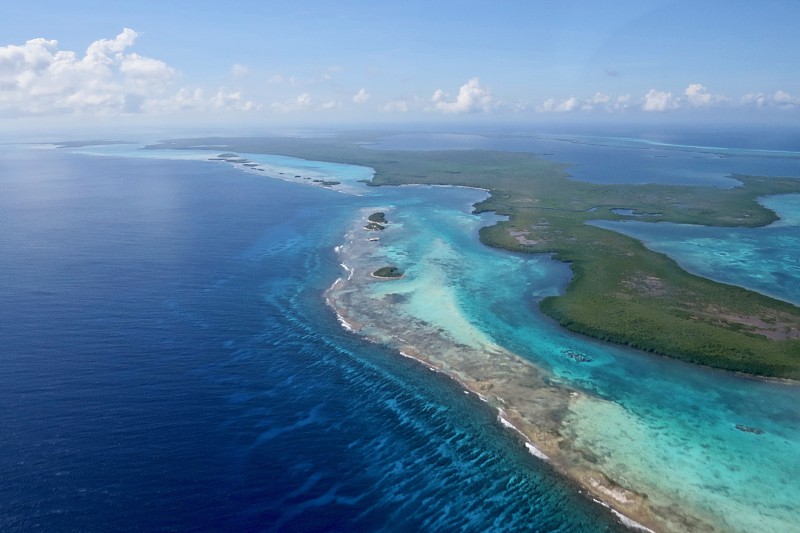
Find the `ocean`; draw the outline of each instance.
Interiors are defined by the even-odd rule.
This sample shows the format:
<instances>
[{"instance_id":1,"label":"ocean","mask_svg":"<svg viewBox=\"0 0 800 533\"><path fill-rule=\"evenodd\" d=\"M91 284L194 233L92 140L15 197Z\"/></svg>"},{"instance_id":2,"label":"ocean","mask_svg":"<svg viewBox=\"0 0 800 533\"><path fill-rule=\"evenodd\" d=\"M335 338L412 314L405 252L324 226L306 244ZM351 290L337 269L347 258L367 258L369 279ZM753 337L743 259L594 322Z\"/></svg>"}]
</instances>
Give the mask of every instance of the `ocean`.
<instances>
[{"instance_id":1,"label":"ocean","mask_svg":"<svg viewBox=\"0 0 800 533\"><path fill-rule=\"evenodd\" d=\"M352 214L366 198L256 176L210 162L80 155L61 150L6 146L0 149L0 330L3 345L0 374L0 528L4 531L391 531L448 530L619 531L615 518L526 452L521 442L497 424L495 413L448 378L429 371L387 349L345 332L322 296L341 271L334 249Z\"/></svg>"},{"instance_id":2,"label":"ocean","mask_svg":"<svg viewBox=\"0 0 800 533\"><path fill-rule=\"evenodd\" d=\"M678 524L684 508L727 531L791 531L800 512L800 414L797 385L767 382L702 368L574 336L540 315L535 301L564 289L570 271L548 257L513 254L487 248L477 241L478 228L496 219L471 214L470 206L486 196L482 191L436 187L366 188L358 182L370 176L370 169L244 153L267 171L262 174L208 159L209 152L140 151L137 144L66 150L5 145L0 152L0 336L4 341L0 383L0 492L0 528L5 530L522 531L623 531L619 518L581 493L577 486L527 450L522 439L499 423L496 412L449 377L399 355L394 324L420 335L429 329L483 353L511 352L540 368L552 385L581 395L560 417L565 437L608 473L646 492L652 504L672 507ZM671 181L691 185L731 186L728 173L766 167L777 175L800 175L795 153L785 147L742 146L721 137L698 148L694 137L659 139L558 135L530 138L447 135L390 137L375 146L521 149L575 164L574 178L611 182ZM359 291L354 314L377 320L355 335L343 327L324 295L335 281L368 268L346 254L347 233L368 211L385 210L393 224L367 259L402 264L407 277ZM740 257L726 280L768 293L797 282L797 201L767 199L782 216L778 237ZM691 237L658 224L631 222L618 228L675 257L690 271L719 270L744 243L765 233L711 233ZM302 183L326 177L342 181L341 192ZM773 272L777 252L783 269L748 286L745 274ZM737 426L758 427L762 434L738 431ZM619 175L620 158L633 162ZM500 270L504 284L492 283Z\"/></svg>"}]
</instances>

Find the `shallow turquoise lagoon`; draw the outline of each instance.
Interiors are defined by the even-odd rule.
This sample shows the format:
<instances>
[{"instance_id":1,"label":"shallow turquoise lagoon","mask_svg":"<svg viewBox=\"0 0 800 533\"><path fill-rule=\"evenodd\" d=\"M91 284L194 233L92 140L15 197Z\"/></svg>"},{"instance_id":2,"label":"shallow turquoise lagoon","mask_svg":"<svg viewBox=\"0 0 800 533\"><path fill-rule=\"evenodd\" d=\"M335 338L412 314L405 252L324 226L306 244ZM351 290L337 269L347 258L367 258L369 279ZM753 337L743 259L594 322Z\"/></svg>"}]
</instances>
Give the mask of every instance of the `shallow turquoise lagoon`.
<instances>
[{"instance_id":1,"label":"shallow turquoise lagoon","mask_svg":"<svg viewBox=\"0 0 800 533\"><path fill-rule=\"evenodd\" d=\"M390 215L398 224L383 236L386 260L406 269L406 279L377 286L377 299L390 290L408 295L401 311L416 319L438 324L456 340L465 344L499 345L552 372L554 381L587 394L570 413L565 427L577 444L596 456L599 465L614 478L648 494L652 503L698 509L731 530L785 531L794 526L800 492L800 411L798 386L771 383L654 356L572 335L538 313L537 300L561 290L568 278L568 268L545 257L511 254L479 245L476 230L486 222L464 211L463 191L452 191L450 199L439 192L419 190L416 194L429 200L423 203L397 206ZM736 426L760 429L762 434L743 431Z\"/></svg>"}]
</instances>

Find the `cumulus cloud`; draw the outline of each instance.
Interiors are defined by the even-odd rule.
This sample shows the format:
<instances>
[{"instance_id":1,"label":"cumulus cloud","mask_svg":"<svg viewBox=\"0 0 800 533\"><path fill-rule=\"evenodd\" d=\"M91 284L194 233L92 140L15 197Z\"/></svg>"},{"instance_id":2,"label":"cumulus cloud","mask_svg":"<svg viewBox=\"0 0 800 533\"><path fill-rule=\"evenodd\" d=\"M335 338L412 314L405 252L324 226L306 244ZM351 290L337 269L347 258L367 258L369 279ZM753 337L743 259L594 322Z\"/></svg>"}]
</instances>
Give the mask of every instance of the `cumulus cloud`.
<instances>
[{"instance_id":1,"label":"cumulus cloud","mask_svg":"<svg viewBox=\"0 0 800 533\"><path fill-rule=\"evenodd\" d=\"M272 103L271 107L276 110L287 113L299 111L310 108L312 101L310 93L302 93L296 97L282 102L276 102Z\"/></svg>"},{"instance_id":2,"label":"cumulus cloud","mask_svg":"<svg viewBox=\"0 0 800 533\"><path fill-rule=\"evenodd\" d=\"M746 106L753 106L758 108L762 108L768 104L768 99L766 95L762 93L748 93L741 98L741 103Z\"/></svg>"},{"instance_id":3,"label":"cumulus cloud","mask_svg":"<svg viewBox=\"0 0 800 533\"><path fill-rule=\"evenodd\" d=\"M690 105L697 107L706 106L712 102L712 96L704 85L697 83L688 86L684 92Z\"/></svg>"},{"instance_id":4,"label":"cumulus cloud","mask_svg":"<svg viewBox=\"0 0 800 533\"><path fill-rule=\"evenodd\" d=\"M800 98L794 96L782 90L777 90L772 97L772 102L780 107L785 108L793 108L800 105Z\"/></svg>"},{"instance_id":5,"label":"cumulus cloud","mask_svg":"<svg viewBox=\"0 0 800 533\"><path fill-rule=\"evenodd\" d=\"M536 111L541 113L552 112L560 113L573 111L579 107L579 101L574 95L566 99L560 100L553 98L549 98L536 107Z\"/></svg>"},{"instance_id":6,"label":"cumulus cloud","mask_svg":"<svg viewBox=\"0 0 800 533\"><path fill-rule=\"evenodd\" d=\"M632 97L628 94L618 96L616 100L611 107L612 110L617 111L621 110L625 110L629 108Z\"/></svg>"},{"instance_id":7,"label":"cumulus cloud","mask_svg":"<svg viewBox=\"0 0 800 533\"><path fill-rule=\"evenodd\" d=\"M25 44L0 47L0 113L8 115L44 115L56 113L73 113L104 116L139 112L191 109L254 109L257 105L244 101L239 93L227 93L222 90L206 99L200 90L180 89L176 93L172 86L178 72L161 60L143 56L129 51L139 36L136 31L126 28L113 39L100 39L90 44L82 56L73 51L59 49L58 41L40 38L29 40Z\"/></svg>"},{"instance_id":8,"label":"cumulus cloud","mask_svg":"<svg viewBox=\"0 0 800 533\"><path fill-rule=\"evenodd\" d=\"M156 114L183 112L206 112L229 111L253 111L261 109L261 105L249 100L245 100L240 91L229 91L223 88L218 89L215 93L208 95L200 88L189 89L183 88L173 95L169 95L161 98L153 98L145 100L141 106L141 111Z\"/></svg>"},{"instance_id":9,"label":"cumulus cloud","mask_svg":"<svg viewBox=\"0 0 800 533\"><path fill-rule=\"evenodd\" d=\"M684 92L689 105L693 107L704 107L717 104L728 101L728 98L722 95L714 94L710 93L704 85L697 83L689 85Z\"/></svg>"},{"instance_id":10,"label":"cumulus cloud","mask_svg":"<svg viewBox=\"0 0 800 533\"><path fill-rule=\"evenodd\" d=\"M248 111L259 109L261 106L251 101L244 101L241 91L231 92L227 92L221 87L214 96L210 100L211 105L214 110L225 110Z\"/></svg>"},{"instance_id":11,"label":"cumulus cloud","mask_svg":"<svg viewBox=\"0 0 800 533\"><path fill-rule=\"evenodd\" d=\"M160 60L124 52L135 43L138 33L127 28L114 39L101 39L90 44L84 56L80 58L74 51L60 51L56 40L33 39L20 46L11 45L0 48L0 108L7 110L12 107L21 114L42 114L54 112L89 112L108 113L137 111L133 102L143 103L148 97L162 95L177 73Z\"/></svg>"},{"instance_id":12,"label":"cumulus cloud","mask_svg":"<svg viewBox=\"0 0 800 533\"><path fill-rule=\"evenodd\" d=\"M353 95L352 99L355 104L361 104L366 102L370 99L370 94L362 87L357 93Z\"/></svg>"},{"instance_id":13,"label":"cumulus cloud","mask_svg":"<svg viewBox=\"0 0 800 533\"><path fill-rule=\"evenodd\" d=\"M644 97L644 102L641 108L646 111L655 111L659 112L677 108L678 105L673 97L671 92L658 91L652 88Z\"/></svg>"},{"instance_id":14,"label":"cumulus cloud","mask_svg":"<svg viewBox=\"0 0 800 533\"><path fill-rule=\"evenodd\" d=\"M406 113L410 111L412 106L408 100L402 99L393 99L384 105L381 109L385 112L393 112Z\"/></svg>"},{"instance_id":15,"label":"cumulus cloud","mask_svg":"<svg viewBox=\"0 0 800 533\"><path fill-rule=\"evenodd\" d=\"M769 94L759 92L747 94L737 101L724 95L711 92L706 86L700 83L691 83L677 96L672 92L652 89L640 97L634 97L629 94L614 96L599 92L589 97L574 96L564 97L551 97L532 107L538 113L573 113L580 112L587 113L606 112L610 113L627 112L636 109L648 112L659 112L717 107L726 106L730 108L738 106L792 110L800 108L800 97L782 90ZM515 109L518 111L532 108L526 104ZM508 106L502 106L507 110L515 110ZM502 109L499 105L494 109ZM441 95L435 94L435 98Z\"/></svg>"},{"instance_id":16,"label":"cumulus cloud","mask_svg":"<svg viewBox=\"0 0 800 533\"><path fill-rule=\"evenodd\" d=\"M748 93L741 98L741 104L748 107L765 108L794 109L800 106L800 97L797 97L783 90L779 90L772 94L766 94L761 92L755 93Z\"/></svg>"},{"instance_id":17,"label":"cumulus cloud","mask_svg":"<svg viewBox=\"0 0 800 533\"><path fill-rule=\"evenodd\" d=\"M479 78L476 77L471 79L465 84L460 87L459 92L455 99L451 99L450 95L439 89L435 91L431 99L436 110L453 114L482 112L491 110L496 103L489 89L481 86Z\"/></svg>"},{"instance_id":18,"label":"cumulus cloud","mask_svg":"<svg viewBox=\"0 0 800 533\"><path fill-rule=\"evenodd\" d=\"M581 109L585 111L590 111L598 107L607 107L611 100L610 96L603 93L597 92L596 94L587 100L582 104Z\"/></svg>"},{"instance_id":19,"label":"cumulus cloud","mask_svg":"<svg viewBox=\"0 0 800 533\"><path fill-rule=\"evenodd\" d=\"M631 95L624 95L614 98L609 95L598 92L588 98L579 98L575 96L571 96L565 99L549 98L544 101L535 107L536 112L541 113L566 113L579 111L584 112L603 111L610 112L626 110L630 104Z\"/></svg>"}]
</instances>

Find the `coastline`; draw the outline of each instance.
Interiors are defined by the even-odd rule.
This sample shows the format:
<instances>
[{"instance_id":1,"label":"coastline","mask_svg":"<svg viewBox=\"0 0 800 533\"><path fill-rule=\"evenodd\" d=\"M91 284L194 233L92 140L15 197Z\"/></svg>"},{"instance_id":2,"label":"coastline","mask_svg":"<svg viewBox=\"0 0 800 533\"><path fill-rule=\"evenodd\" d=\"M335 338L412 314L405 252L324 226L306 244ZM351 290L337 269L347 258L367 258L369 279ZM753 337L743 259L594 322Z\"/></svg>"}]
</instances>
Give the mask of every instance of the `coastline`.
<instances>
[{"instance_id":1,"label":"coastline","mask_svg":"<svg viewBox=\"0 0 800 533\"><path fill-rule=\"evenodd\" d=\"M411 344L408 339L414 340L405 333L396 335L394 339L388 339L379 332L369 320L358 319L362 316L357 304L350 309L343 308L341 314L337 308L337 316L342 327L361 336L370 341L383 344L397 349L402 356L411 357L424 364L427 368L431 369L458 381L466 392L474 392L483 402L490 403L497 409L498 416L496 421L508 429L514 428L513 431L521 436L528 451L535 455L528 445L533 447L545 456L546 454L539 448L536 449L532 439L536 438L536 434L520 428L524 425L520 420L514 419L513 423L508 420L509 415L504 410L504 403L514 403L512 400L492 389L492 383L487 380L483 383L475 383L476 379L471 381L463 379L463 373L457 365L453 364L449 357L439 357L441 354L434 349L430 349L424 350L425 355L428 360L436 361L439 366L435 366L426 362L421 356L423 349L418 350L417 357L411 355L402 351L402 346ZM682 494L678 494L674 501L674 506L669 509L672 513L678 513L683 516L684 507L688 503L691 508L705 509L713 518L702 523L686 521L684 522L675 522L675 527L671 528L665 526L665 531L669 531L673 530L680 531L690 530L727 531L738 530L742 531L757 530L750 522L750 529L746 528L742 529L741 523L733 522L734 527L726 521L726 517L722 508L717 509L709 508L705 495L699 492L695 492L693 496L688 496L681 499ZM621 523L634 528L645 527L643 518L641 523L635 521L636 514L631 512L619 511L616 509L622 509L622 503L613 505L608 502L608 495L604 493L599 487L604 485L613 499L615 492L615 487L610 483L608 478L600 477L588 480L589 488L580 491L583 493L588 493L587 497L599 504L609 508L616 515L620 517ZM570 449L568 440L563 451L563 460L557 463L550 455L548 457L552 466L562 473L567 479L574 480L579 480L576 476L567 471L574 466L570 462L577 454L579 460L581 454L595 450L595 444L602 445L604 442L596 440L592 443L591 438L598 436L595 434L583 441L583 450ZM341 290L343 291L352 290L354 285L351 281L355 279L355 283L360 283L364 281L360 278L368 278L367 274L370 270L369 267L364 267L363 262L356 262L352 263L348 260L344 260L341 265L344 269L348 271L347 280L337 280L326 293L326 294ZM713 463L709 463L708 474L702 481L714 483L714 480L711 479L711 475L717 475L722 470L726 468L731 469L731 465L738 466L738 462L732 461L732 456L724 457L720 457L719 450L712 447L707 453L713 457ZM771 485L765 493L763 484L755 484L756 488L748 492L752 495L757 497L746 500L739 499L730 501L746 506L753 502L760 502L758 494L771 494L772 487ZM775 382L775 378L767 378L745 373L727 372L727 374L743 379L754 382ZM748 439L763 439L758 442L762 442L770 437L770 428L761 424L752 424L754 426L766 427L766 435L759 437L755 437L753 433L748 433L734 432L734 437L743 435ZM598 402L581 402L580 400L585 399L587 395L582 395L578 398L577 393L568 403L565 412L569 413L573 408L581 403L590 404ZM381 239L380 244L361 242L362 246L369 247L373 250L379 250L390 244L391 239ZM557 375L555 380L550 380L551 375L547 374L545 377L543 386L558 387L564 388L565 385L558 383L559 379ZM621 420L610 418L607 420L603 419L601 422L607 425L618 425L623 428L625 426L619 422L627 422L627 420ZM780 460L775 460L775 457L763 457L760 461L767 461L771 460L773 464L784 464L783 458L794 456L794 454L786 455L785 453ZM344 244L336 247L340 257L351 257L345 253L350 254L355 252L352 250L343 250ZM417 346L421 348L428 346L429 339L423 333L421 341ZM778 378L778 383L795 387L796 383L790 380L783 380ZM484 351L484 356L488 355L494 359L496 352L493 347ZM450 339L449 342L452 349L461 349L462 346L457 343L454 339ZM383 285L390 288L392 279L388 279L382 284L373 283L374 286ZM781 478L773 472L771 483L777 484ZM661 464L667 465L663 471L667 471L671 468L672 462L663 460ZM570 433L570 439L579 436L576 432L583 428L578 427ZM451 188L461 188L465 186L451 185L434 186L434 187ZM747 424L751 424L746 418L740 418L737 416L735 423L743 422ZM647 441L641 440L641 448L645 449L651 446ZM788 529L782 528L778 529L766 527L762 530L785 531ZM588 391L588 396L595 401L598 396ZM593 488L602 492L597 498L593 496L597 493L590 490ZM640 468L645 462L640 462L631 465L636 468ZM788 507L784 500L783 507L785 509L789 508L794 509L794 503L788 504L792 507ZM520 356L513 354L510 355L521 358L523 364L531 364ZM697 442L705 448L707 443L711 441L707 439L702 442ZM481 393L482 387L488 387L489 394ZM548 421L534 420L533 425L545 423ZM402 187L429 187L422 185L405 185ZM625 476L617 470L616 474L613 478L618 480L620 475ZM387 299L383 305L390 304L386 307L390 307L394 303ZM700 368L696 369L701 375L704 374L706 369ZM703 433L705 437L718 437L722 434L711 435ZM793 482L788 484L784 483L789 488L798 486ZM472 203L464 203L465 206L470 212ZM638 378L633 381L634 385L641 387ZM694 488L712 486L716 485L701 485L695 484ZM661 505L661 510L665 511L668 509L663 506L664 501L662 498ZM605 414L602 410L598 409L593 414ZM241 168L242 171L252 173L252 169ZM778 437L781 433L772 431L772 436ZM637 484L635 479L632 484L628 482L627 486L633 486ZM409 281L413 280L415 273L411 272ZM663 473L661 469L657 468L651 471ZM564 435L560 435L556 434L555 437L565 439ZM336 310L336 306L329 300L329 304ZM606 402L612 406L621 407L611 402ZM560 441L556 440L556 444L559 445L566 440ZM598 453L602 453L602 447L598 446ZM629 421L637 422L632 415ZM561 424L561 420L556 420L557 427ZM599 421L604 417L601 416L594 417ZM539 388L543 384L537 383L535 388ZM576 485L570 482L567 486L572 487ZM738 510L733 513L733 516L738 516ZM359 285L362 289L368 284ZM349 239L349 234L345 236L345 240ZM491 391L496 393L494 397L491 395ZM523 350L518 354L528 353ZM624 498L626 497L624 493L619 493ZM710 524L717 524L717 529ZM595 428L587 427L586 429L591 430ZM665 519L670 522L670 516ZM675 459L669 455L668 459ZM536 413L535 409L529 412ZM679 446L675 449L684 449ZM777 449L773 444L773 450ZM756 490L762 490L757 494ZM793 494L790 490L787 494ZM255 174L257 175L264 176L264 174ZM697 498L698 494L702 498ZM638 428L633 427L634 431ZM592 366L589 363L587 367ZM754 462L748 462L749 465ZM350 264L355 268L347 265ZM457 275L455 279L459 279ZM667 443L671 445L675 443ZM798 494L795 490L794 494ZM764 516L759 514L759 517ZM672 389L665 389L668 391ZM724 525L719 526L720 523ZM635 526L632 524L639 524Z\"/></svg>"},{"instance_id":2,"label":"coastline","mask_svg":"<svg viewBox=\"0 0 800 533\"><path fill-rule=\"evenodd\" d=\"M800 188L796 179L746 175L730 172L741 186L723 190L715 186L693 187L668 181L643 185L638 182L599 182L572 179L567 164L550 161L525 152L480 151L394 151L368 150L349 139L236 138L210 138L165 140L147 149L206 149L233 150L261 163L259 154L280 153L292 159L289 163L325 160L341 165L359 165L373 171L357 180L343 179L341 187L363 183L370 186L445 185L490 190L489 197L473 205L473 211L508 218L481 229L480 238L485 245L513 252L546 253L571 266L574 276L564 293L540 300L541 311L573 333L714 368L780 378L800 379L797 356L800 352L800 339L779 345L748 324L752 318L761 320L777 315L772 330L797 325L800 315L797 307L750 290L690 274L669 257L651 251L634 238L585 224L587 219L618 220L624 217L609 210L620 206L638 213L660 213L664 222L725 227L761 227L776 221L776 214L757 200L766 195L797 194ZM653 278L659 282L658 291L641 281ZM651 335L669 323L670 335Z\"/></svg>"},{"instance_id":3,"label":"coastline","mask_svg":"<svg viewBox=\"0 0 800 533\"><path fill-rule=\"evenodd\" d=\"M339 321L345 329L396 350L401 356L413 359L432 371L440 372L457 381L466 392L473 394L497 410L497 422L517 435L528 452L580 486L585 495L597 503L610 509L624 526L641 531L681 531L691 524L694 531L716 531L712 521L698 512L691 516L681 516L654 509L646 494L640 493L592 464L590 453L575 446L564 429L565 420L586 395L556 382L549 373L521 357L493 343L472 346L461 343L429 324L390 320L391 307L373 299L368 293L370 285L394 279L375 279L363 265L353 266L361 260L371 260L368 244L361 236L363 218L359 217L336 250L343 267L348 273L348 279L340 278L325 292L326 303L334 310ZM365 274L354 275L357 270Z\"/></svg>"}]
</instances>

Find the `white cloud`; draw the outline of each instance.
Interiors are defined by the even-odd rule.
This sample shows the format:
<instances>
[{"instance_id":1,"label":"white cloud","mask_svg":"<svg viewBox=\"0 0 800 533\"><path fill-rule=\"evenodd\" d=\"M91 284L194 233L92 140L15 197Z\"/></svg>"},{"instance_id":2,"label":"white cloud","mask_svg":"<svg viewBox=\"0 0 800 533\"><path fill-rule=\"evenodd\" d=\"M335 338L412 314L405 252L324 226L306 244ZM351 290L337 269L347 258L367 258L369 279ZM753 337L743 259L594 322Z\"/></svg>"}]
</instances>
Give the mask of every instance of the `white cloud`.
<instances>
[{"instance_id":1,"label":"white cloud","mask_svg":"<svg viewBox=\"0 0 800 533\"><path fill-rule=\"evenodd\" d=\"M243 100L241 92L227 92L221 87L216 94L210 99L211 107L215 110L224 110L247 111L255 110L260 108L260 106L251 101L247 101Z\"/></svg>"},{"instance_id":2,"label":"white cloud","mask_svg":"<svg viewBox=\"0 0 800 533\"><path fill-rule=\"evenodd\" d=\"M114 39L101 39L90 44L83 58L79 58L75 52L58 50L58 41L33 38L21 46L11 45L0 48L0 110L13 111L20 114L43 114L55 112L86 112L104 114L136 111L139 106L132 102L143 102L148 96L163 94L176 72L163 62L124 51L133 45L138 35L135 31L127 28Z\"/></svg>"},{"instance_id":3,"label":"white cloud","mask_svg":"<svg viewBox=\"0 0 800 533\"><path fill-rule=\"evenodd\" d=\"M207 96L203 90L199 88L190 89L183 88L173 95L145 100L141 106L141 111L157 114L183 112L253 111L261 109L261 105L243 98L241 92L230 92L221 87L213 95Z\"/></svg>"},{"instance_id":4,"label":"white cloud","mask_svg":"<svg viewBox=\"0 0 800 533\"><path fill-rule=\"evenodd\" d=\"M644 102L641 108L646 111L663 111L677 108L678 106L673 97L671 92L663 92L652 89L644 96Z\"/></svg>"},{"instance_id":5,"label":"white cloud","mask_svg":"<svg viewBox=\"0 0 800 533\"><path fill-rule=\"evenodd\" d=\"M352 99L354 103L361 104L366 102L370 99L370 94L362 87L357 93L353 95Z\"/></svg>"},{"instance_id":6,"label":"white cloud","mask_svg":"<svg viewBox=\"0 0 800 533\"><path fill-rule=\"evenodd\" d=\"M757 109L766 108L792 109L800 107L800 97L797 97L783 90L779 90L770 95L759 92L757 93L749 93L743 96L740 101L742 105L757 108Z\"/></svg>"},{"instance_id":7,"label":"white cloud","mask_svg":"<svg viewBox=\"0 0 800 533\"><path fill-rule=\"evenodd\" d=\"M599 92L590 97L583 99L573 96L565 99L549 98L535 107L536 112L541 113L565 113L578 111L585 112L604 111L608 112L623 111L628 109L631 97L628 95L624 95L613 98L609 95Z\"/></svg>"},{"instance_id":8,"label":"white cloud","mask_svg":"<svg viewBox=\"0 0 800 533\"><path fill-rule=\"evenodd\" d=\"M611 107L611 110L616 111L623 111L629 108L631 99L632 99L631 95L627 94L628 95L623 95L619 96Z\"/></svg>"},{"instance_id":9,"label":"white cloud","mask_svg":"<svg viewBox=\"0 0 800 533\"><path fill-rule=\"evenodd\" d=\"M536 107L536 111L542 113L553 112L560 113L573 111L579 107L579 101L574 95L564 100L558 100L554 98L549 98Z\"/></svg>"},{"instance_id":10,"label":"white cloud","mask_svg":"<svg viewBox=\"0 0 800 533\"><path fill-rule=\"evenodd\" d=\"M172 86L178 72L161 60L129 52L139 35L136 31L126 28L113 39L100 39L90 44L82 58L75 51L59 50L58 41L40 38L29 40L23 45L11 45L0 47L0 115L45 115L57 113L110 116L128 113L177 111L187 109L198 110L221 109L247 110L259 107L252 102L245 101L240 93L229 93L221 89L213 96L205 98L202 90L182 88L176 91Z\"/></svg>"},{"instance_id":11,"label":"white cloud","mask_svg":"<svg viewBox=\"0 0 800 533\"><path fill-rule=\"evenodd\" d=\"M780 107L785 108L793 108L800 105L800 98L794 96L782 90L778 90L772 97L772 102Z\"/></svg>"},{"instance_id":12,"label":"white cloud","mask_svg":"<svg viewBox=\"0 0 800 533\"><path fill-rule=\"evenodd\" d=\"M594 96L590 98L582 104L581 109L585 111L590 111L594 109L599 106L602 107L607 107L611 99L608 95L598 92Z\"/></svg>"},{"instance_id":13,"label":"white cloud","mask_svg":"<svg viewBox=\"0 0 800 533\"><path fill-rule=\"evenodd\" d=\"M135 31L125 27L122 32L113 39L101 39L94 42L88 47L86 55L83 61L87 65L100 63L109 64L113 64L112 54L116 54L120 53L134 44L139 34Z\"/></svg>"},{"instance_id":14,"label":"white cloud","mask_svg":"<svg viewBox=\"0 0 800 533\"><path fill-rule=\"evenodd\" d=\"M245 77L249 74L250 70L248 66L241 64L232 64L231 71L231 75L235 78L241 78Z\"/></svg>"},{"instance_id":15,"label":"white cloud","mask_svg":"<svg viewBox=\"0 0 800 533\"><path fill-rule=\"evenodd\" d=\"M762 108L768 104L768 98L762 93L748 93L741 98L741 103L746 106L754 106L758 108Z\"/></svg>"},{"instance_id":16,"label":"white cloud","mask_svg":"<svg viewBox=\"0 0 800 533\"><path fill-rule=\"evenodd\" d=\"M728 103L731 103L730 99L722 95L710 93L703 84L690 84L681 96L673 96L672 92L653 89L642 97L638 104L643 111L654 112L683 109L690 107L696 108ZM634 104L631 94L620 95L615 97L598 91L593 96L586 98L573 96L563 99L552 97L545 100L535 107L536 112L545 113L592 112L603 111L611 113L616 112L627 112ZM776 97L763 97L763 95L748 95L747 102L760 98L776 105L781 99L788 103L792 101L791 97L787 94Z\"/></svg>"},{"instance_id":17,"label":"white cloud","mask_svg":"<svg viewBox=\"0 0 800 533\"><path fill-rule=\"evenodd\" d=\"M406 113L410 111L412 107L411 103L407 100L403 99L394 99L385 104L382 108L383 111L388 112L393 112Z\"/></svg>"},{"instance_id":18,"label":"white cloud","mask_svg":"<svg viewBox=\"0 0 800 533\"><path fill-rule=\"evenodd\" d=\"M481 86L479 78L471 78L466 84L461 86L455 100L451 100L449 95L440 89L436 90L431 99L434 104L435 109L447 113L470 113L490 111L494 107L495 103L494 99L489 89Z\"/></svg>"},{"instance_id":19,"label":"white cloud","mask_svg":"<svg viewBox=\"0 0 800 533\"><path fill-rule=\"evenodd\" d=\"M321 109L326 110L341 108L342 106L341 102L334 100L330 100L325 102L321 105Z\"/></svg>"},{"instance_id":20,"label":"white cloud","mask_svg":"<svg viewBox=\"0 0 800 533\"><path fill-rule=\"evenodd\" d=\"M688 99L689 104L697 107L709 105L712 101L712 96L708 91L706 87L698 83L688 85L684 93Z\"/></svg>"},{"instance_id":21,"label":"white cloud","mask_svg":"<svg viewBox=\"0 0 800 533\"><path fill-rule=\"evenodd\" d=\"M689 105L693 107L703 107L726 102L730 99L722 95L714 94L710 93L704 85L697 83L688 86L684 92L686 96Z\"/></svg>"},{"instance_id":22,"label":"white cloud","mask_svg":"<svg viewBox=\"0 0 800 533\"><path fill-rule=\"evenodd\" d=\"M272 103L271 107L276 110L286 113L300 111L309 108L313 102L309 93L303 93L294 98L286 101Z\"/></svg>"}]
</instances>

